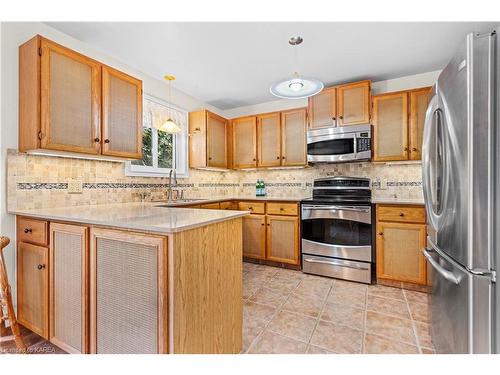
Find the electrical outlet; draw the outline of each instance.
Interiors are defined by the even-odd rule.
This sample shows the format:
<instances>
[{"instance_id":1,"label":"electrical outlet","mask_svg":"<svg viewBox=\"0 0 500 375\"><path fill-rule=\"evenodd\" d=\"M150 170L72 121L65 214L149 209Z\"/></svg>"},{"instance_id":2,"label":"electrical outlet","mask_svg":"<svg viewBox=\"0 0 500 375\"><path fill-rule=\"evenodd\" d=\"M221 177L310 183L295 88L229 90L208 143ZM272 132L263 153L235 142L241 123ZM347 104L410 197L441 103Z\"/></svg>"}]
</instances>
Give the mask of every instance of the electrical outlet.
<instances>
[{"instance_id":1,"label":"electrical outlet","mask_svg":"<svg viewBox=\"0 0 500 375\"><path fill-rule=\"evenodd\" d=\"M73 180L68 182L68 189L67 189L69 194L82 194L83 192L83 188L82 181L77 180Z\"/></svg>"}]
</instances>

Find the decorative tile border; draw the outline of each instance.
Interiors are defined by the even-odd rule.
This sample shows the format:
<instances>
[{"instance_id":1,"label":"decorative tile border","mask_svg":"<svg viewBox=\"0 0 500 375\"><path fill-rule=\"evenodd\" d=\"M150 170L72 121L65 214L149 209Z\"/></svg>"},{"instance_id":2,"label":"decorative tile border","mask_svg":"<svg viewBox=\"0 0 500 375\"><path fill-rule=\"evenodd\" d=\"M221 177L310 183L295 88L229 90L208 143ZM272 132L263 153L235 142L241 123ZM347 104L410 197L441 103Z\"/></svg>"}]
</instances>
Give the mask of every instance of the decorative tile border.
<instances>
[{"instance_id":1,"label":"decorative tile border","mask_svg":"<svg viewBox=\"0 0 500 375\"><path fill-rule=\"evenodd\" d=\"M202 183L198 184L198 187L238 187L241 185L238 183Z\"/></svg>"},{"instance_id":2,"label":"decorative tile border","mask_svg":"<svg viewBox=\"0 0 500 375\"><path fill-rule=\"evenodd\" d=\"M40 189L56 190L67 189L69 184L65 183L18 183L17 185L17 189L20 190L42 190Z\"/></svg>"},{"instance_id":3,"label":"decorative tile border","mask_svg":"<svg viewBox=\"0 0 500 375\"><path fill-rule=\"evenodd\" d=\"M420 181L403 181L405 182L397 181L387 181L386 185L389 187L398 187L411 186L418 187L422 186L422 182Z\"/></svg>"}]
</instances>

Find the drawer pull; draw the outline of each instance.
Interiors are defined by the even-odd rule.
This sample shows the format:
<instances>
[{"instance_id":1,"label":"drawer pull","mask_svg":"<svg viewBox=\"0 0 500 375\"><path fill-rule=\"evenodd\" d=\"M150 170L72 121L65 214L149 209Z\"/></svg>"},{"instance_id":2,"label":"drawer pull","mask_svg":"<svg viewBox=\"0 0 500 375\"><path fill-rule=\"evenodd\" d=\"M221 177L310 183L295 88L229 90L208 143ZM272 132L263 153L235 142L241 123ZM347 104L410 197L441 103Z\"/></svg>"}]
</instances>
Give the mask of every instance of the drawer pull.
<instances>
[{"instance_id":1,"label":"drawer pull","mask_svg":"<svg viewBox=\"0 0 500 375\"><path fill-rule=\"evenodd\" d=\"M377 233L381 236L383 235L383 232L381 232Z\"/></svg>"},{"instance_id":2,"label":"drawer pull","mask_svg":"<svg viewBox=\"0 0 500 375\"><path fill-rule=\"evenodd\" d=\"M37 269L40 270L45 269L46 267L46 265L44 264L38 264Z\"/></svg>"},{"instance_id":3,"label":"drawer pull","mask_svg":"<svg viewBox=\"0 0 500 375\"><path fill-rule=\"evenodd\" d=\"M32 228L25 228L24 231L25 234L30 233L32 233Z\"/></svg>"},{"instance_id":4,"label":"drawer pull","mask_svg":"<svg viewBox=\"0 0 500 375\"><path fill-rule=\"evenodd\" d=\"M280 207L280 211L284 211L284 208L282 207Z\"/></svg>"},{"instance_id":5,"label":"drawer pull","mask_svg":"<svg viewBox=\"0 0 500 375\"><path fill-rule=\"evenodd\" d=\"M106 144L110 143L110 140L109 139L105 139L104 141Z\"/></svg>"},{"instance_id":6,"label":"drawer pull","mask_svg":"<svg viewBox=\"0 0 500 375\"><path fill-rule=\"evenodd\" d=\"M365 271L369 269L367 268L362 266L351 264L346 264L338 262L332 261L326 261L314 259L303 259L307 262L312 263L318 263L325 264L342 267L354 269L359 270L363 270Z\"/></svg>"},{"instance_id":7,"label":"drawer pull","mask_svg":"<svg viewBox=\"0 0 500 375\"><path fill-rule=\"evenodd\" d=\"M405 216L404 215L404 213L402 212L398 215L401 217Z\"/></svg>"}]
</instances>

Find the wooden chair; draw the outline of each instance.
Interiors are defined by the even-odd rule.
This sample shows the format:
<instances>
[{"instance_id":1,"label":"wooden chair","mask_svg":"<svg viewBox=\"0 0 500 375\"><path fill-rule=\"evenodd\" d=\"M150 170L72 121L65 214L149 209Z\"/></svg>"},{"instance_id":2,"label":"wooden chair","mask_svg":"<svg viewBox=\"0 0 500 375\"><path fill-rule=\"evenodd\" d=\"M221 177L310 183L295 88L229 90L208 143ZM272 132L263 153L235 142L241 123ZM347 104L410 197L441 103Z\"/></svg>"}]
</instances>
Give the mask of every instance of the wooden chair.
<instances>
[{"instance_id":1,"label":"wooden chair","mask_svg":"<svg viewBox=\"0 0 500 375\"><path fill-rule=\"evenodd\" d=\"M26 353L27 348L22 339L16 317L12 301L12 297L3 255L3 250L10 242L9 238L0 235L0 336L5 336L7 332L7 329L5 325L5 321L9 320L12 333L17 347L20 352ZM6 308L7 314L4 316L4 308Z\"/></svg>"}]
</instances>

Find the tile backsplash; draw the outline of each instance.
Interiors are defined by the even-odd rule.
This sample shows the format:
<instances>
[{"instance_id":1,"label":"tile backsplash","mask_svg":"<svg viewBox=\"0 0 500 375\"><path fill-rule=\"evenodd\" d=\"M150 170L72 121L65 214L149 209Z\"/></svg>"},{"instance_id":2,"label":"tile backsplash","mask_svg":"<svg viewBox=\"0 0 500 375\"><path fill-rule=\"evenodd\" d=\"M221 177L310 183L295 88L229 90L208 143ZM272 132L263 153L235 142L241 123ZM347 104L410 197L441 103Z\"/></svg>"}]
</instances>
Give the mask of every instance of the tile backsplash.
<instances>
[{"instance_id":1,"label":"tile backsplash","mask_svg":"<svg viewBox=\"0 0 500 375\"><path fill-rule=\"evenodd\" d=\"M134 177L125 175L124 163L107 161L76 159L48 156L28 155L9 149L7 164L7 202L9 210L22 209L47 208L51 207L140 201L142 192L147 194L147 200L158 200L165 199L169 178ZM312 182L315 178L342 175L349 176L368 177L372 179L374 197L384 198L391 197L418 199L422 197L421 164L393 164L351 163L349 164L321 164L306 168L235 171L222 172L216 171L190 170L188 178L179 179L178 189L183 189L187 198L204 197L245 196L250 197L255 195L255 183L257 179L264 179L269 197L306 197L311 195ZM68 193L68 183L75 180L82 183L83 192L79 194Z\"/></svg>"}]
</instances>

